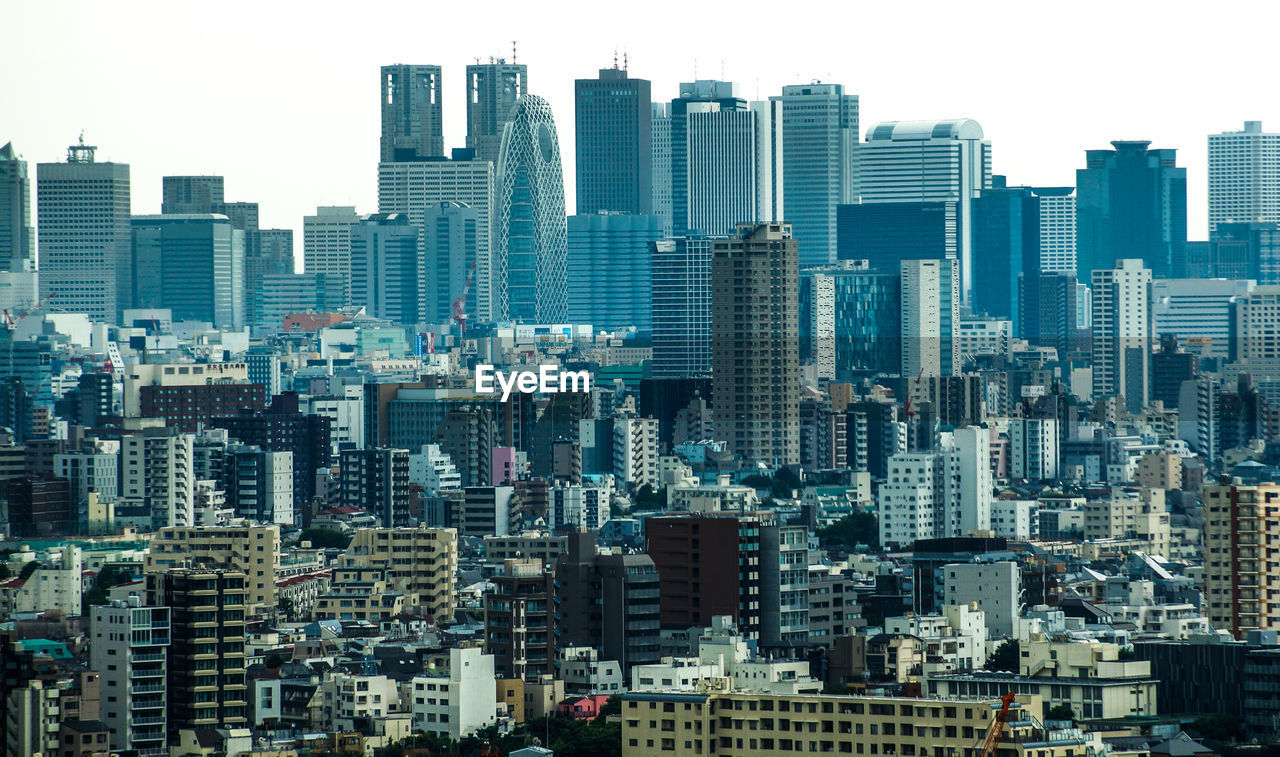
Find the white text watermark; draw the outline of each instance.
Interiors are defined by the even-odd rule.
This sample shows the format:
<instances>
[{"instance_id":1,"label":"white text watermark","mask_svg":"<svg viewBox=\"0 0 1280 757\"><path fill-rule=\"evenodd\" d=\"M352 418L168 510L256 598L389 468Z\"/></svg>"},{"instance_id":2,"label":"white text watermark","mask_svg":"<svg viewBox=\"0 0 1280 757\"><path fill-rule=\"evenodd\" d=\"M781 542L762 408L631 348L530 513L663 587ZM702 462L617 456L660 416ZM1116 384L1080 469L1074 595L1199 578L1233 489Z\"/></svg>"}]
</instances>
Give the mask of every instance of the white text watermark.
<instances>
[{"instance_id":1,"label":"white text watermark","mask_svg":"<svg viewBox=\"0 0 1280 757\"><path fill-rule=\"evenodd\" d=\"M563 371L557 365L542 365L535 371L499 371L491 364L476 365L475 374L475 391L479 394L493 394L501 392L501 399L505 402L513 392L528 394L539 393L588 392L591 387L591 377L589 371Z\"/></svg>"}]
</instances>

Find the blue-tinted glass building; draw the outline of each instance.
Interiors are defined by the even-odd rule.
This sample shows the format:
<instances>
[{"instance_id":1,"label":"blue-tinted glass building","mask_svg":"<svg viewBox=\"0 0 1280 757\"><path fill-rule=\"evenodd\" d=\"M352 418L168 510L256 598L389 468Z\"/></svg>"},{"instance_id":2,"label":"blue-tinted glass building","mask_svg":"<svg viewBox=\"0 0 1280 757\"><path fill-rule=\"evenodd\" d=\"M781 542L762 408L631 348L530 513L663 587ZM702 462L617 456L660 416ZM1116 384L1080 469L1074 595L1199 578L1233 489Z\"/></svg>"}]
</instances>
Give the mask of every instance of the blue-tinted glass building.
<instances>
[{"instance_id":1,"label":"blue-tinted glass building","mask_svg":"<svg viewBox=\"0 0 1280 757\"><path fill-rule=\"evenodd\" d=\"M597 79L579 79L575 81L575 145L576 197L578 214L588 214L603 210L647 215L652 212L652 196L651 85L648 80L629 78L627 70L616 68L601 69Z\"/></svg>"},{"instance_id":2,"label":"blue-tinted glass building","mask_svg":"<svg viewBox=\"0 0 1280 757\"><path fill-rule=\"evenodd\" d=\"M1089 281L1093 270L1111 270L1118 259L1140 258L1156 277L1180 276L1185 265L1186 227L1186 170L1176 166L1176 149L1149 149L1150 141L1112 141L1113 150L1086 150L1086 167L1077 171L1077 244L1078 280Z\"/></svg>"},{"instance_id":3,"label":"blue-tinted glass building","mask_svg":"<svg viewBox=\"0 0 1280 757\"><path fill-rule=\"evenodd\" d=\"M956 258L958 252L957 243L960 220L958 203L953 201L929 201L925 202L883 202L842 205L837 207L837 243L839 260L867 260L871 270L897 273L901 260L910 260Z\"/></svg>"},{"instance_id":4,"label":"blue-tinted glass building","mask_svg":"<svg viewBox=\"0 0 1280 757\"><path fill-rule=\"evenodd\" d=\"M1012 319L1015 333L1020 333L1018 298L1020 277L1024 274L1034 277L1039 266L1040 252L1040 222L1039 199L1029 187L1003 187L1003 181L997 181L997 187L983 190L973 202L973 267L974 275L971 311L995 318Z\"/></svg>"},{"instance_id":5,"label":"blue-tinted glass building","mask_svg":"<svg viewBox=\"0 0 1280 757\"><path fill-rule=\"evenodd\" d=\"M230 220L222 214L171 214L136 216L132 218L132 290L135 308L161 307L171 309L174 320L208 321L216 328L241 329L245 322L244 266L245 262L245 232L233 228Z\"/></svg>"},{"instance_id":6,"label":"blue-tinted glass building","mask_svg":"<svg viewBox=\"0 0 1280 757\"><path fill-rule=\"evenodd\" d=\"M896 273L869 270L855 263L807 269L800 272L800 355L807 361L815 351L814 324L826 318L833 327L837 381L879 374L897 374L901 358L900 276ZM831 278L833 296L829 304L819 297L814 282L815 278ZM830 308L828 315L817 311L823 308Z\"/></svg>"},{"instance_id":7,"label":"blue-tinted glass building","mask_svg":"<svg viewBox=\"0 0 1280 757\"><path fill-rule=\"evenodd\" d=\"M652 327L652 306L651 267L652 243L661 238L661 220L657 216L602 212L569 216L568 221L568 292L569 322L586 323L609 329L633 327L647 333Z\"/></svg>"}]
</instances>

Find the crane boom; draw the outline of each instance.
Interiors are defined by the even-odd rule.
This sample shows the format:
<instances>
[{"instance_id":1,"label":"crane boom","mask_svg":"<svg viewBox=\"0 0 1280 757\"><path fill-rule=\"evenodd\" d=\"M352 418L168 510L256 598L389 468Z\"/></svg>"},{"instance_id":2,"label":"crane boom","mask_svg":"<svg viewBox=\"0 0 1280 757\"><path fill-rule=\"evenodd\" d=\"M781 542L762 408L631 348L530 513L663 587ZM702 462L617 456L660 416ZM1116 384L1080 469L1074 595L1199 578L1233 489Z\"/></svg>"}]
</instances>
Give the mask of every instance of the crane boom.
<instances>
[{"instance_id":1,"label":"crane boom","mask_svg":"<svg viewBox=\"0 0 1280 757\"><path fill-rule=\"evenodd\" d=\"M1004 727L1007 722L1010 707L1014 700L1015 696L1011 690L1001 697L1001 707L993 723L978 757L993 757L1000 743Z\"/></svg>"}]
</instances>

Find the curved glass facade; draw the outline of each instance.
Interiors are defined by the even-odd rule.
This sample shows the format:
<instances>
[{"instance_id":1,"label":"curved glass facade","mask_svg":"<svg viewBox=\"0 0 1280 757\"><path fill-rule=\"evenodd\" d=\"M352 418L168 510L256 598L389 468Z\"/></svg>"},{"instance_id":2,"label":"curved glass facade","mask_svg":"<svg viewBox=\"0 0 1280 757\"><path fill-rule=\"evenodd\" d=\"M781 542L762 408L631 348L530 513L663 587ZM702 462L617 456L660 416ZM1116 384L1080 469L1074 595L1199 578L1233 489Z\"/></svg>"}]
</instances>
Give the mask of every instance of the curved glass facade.
<instances>
[{"instance_id":1,"label":"curved glass facade","mask_svg":"<svg viewBox=\"0 0 1280 757\"><path fill-rule=\"evenodd\" d=\"M495 291L495 313L510 320L537 323L563 322L567 317L567 223L565 211L563 175L555 123L548 102L538 96L524 95L515 104L504 130L497 168L497 202L498 218L494 261Z\"/></svg>"}]
</instances>

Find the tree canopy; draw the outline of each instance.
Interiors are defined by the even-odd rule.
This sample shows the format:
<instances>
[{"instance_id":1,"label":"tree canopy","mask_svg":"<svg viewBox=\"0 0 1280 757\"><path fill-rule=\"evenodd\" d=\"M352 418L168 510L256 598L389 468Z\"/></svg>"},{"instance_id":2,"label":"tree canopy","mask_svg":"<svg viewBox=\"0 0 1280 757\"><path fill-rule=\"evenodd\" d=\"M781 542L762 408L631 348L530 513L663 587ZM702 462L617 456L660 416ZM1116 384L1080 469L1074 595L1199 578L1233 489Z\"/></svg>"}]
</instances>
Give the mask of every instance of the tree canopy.
<instances>
[{"instance_id":1,"label":"tree canopy","mask_svg":"<svg viewBox=\"0 0 1280 757\"><path fill-rule=\"evenodd\" d=\"M865 544L873 548L879 547L878 523L875 515L871 513L855 512L830 525L817 530L820 543L824 546L833 545L841 545L852 546L856 544Z\"/></svg>"}]
</instances>

